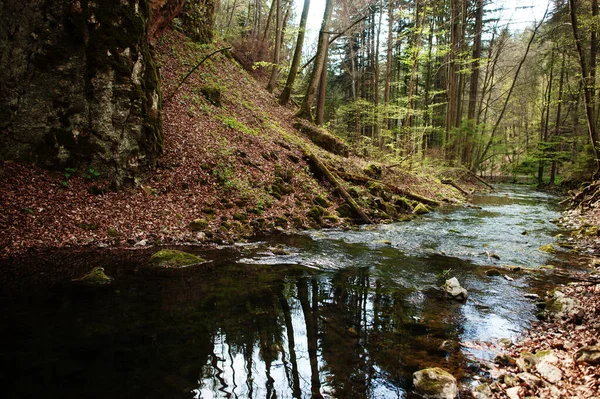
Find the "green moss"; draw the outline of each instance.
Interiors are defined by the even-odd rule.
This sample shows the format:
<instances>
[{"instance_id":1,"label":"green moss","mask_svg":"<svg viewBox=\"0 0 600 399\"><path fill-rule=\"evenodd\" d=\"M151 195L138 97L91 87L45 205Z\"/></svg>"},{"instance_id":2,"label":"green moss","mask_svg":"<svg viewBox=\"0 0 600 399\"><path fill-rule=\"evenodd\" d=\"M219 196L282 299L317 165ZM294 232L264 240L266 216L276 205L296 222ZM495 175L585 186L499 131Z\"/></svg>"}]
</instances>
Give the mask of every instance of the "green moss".
<instances>
[{"instance_id":1,"label":"green moss","mask_svg":"<svg viewBox=\"0 0 600 399\"><path fill-rule=\"evenodd\" d=\"M104 273L104 268L100 267L96 267L88 273L75 281L83 283L87 285L103 285L108 284L113 280Z\"/></svg>"},{"instance_id":2,"label":"green moss","mask_svg":"<svg viewBox=\"0 0 600 399\"><path fill-rule=\"evenodd\" d=\"M107 231L107 236L115 238L120 236L121 234L117 229L113 228L108 228Z\"/></svg>"},{"instance_id":3,"label":"green moss","mask_svg":"<svg viewBox=\"0 0 600 399\"><path fill-rule=\"evenodd\" d=\"M248 220L248 216L241 213L235 213L234 212L233 217L234 220L246 223Z\"/></svg>"},{"instance_id":4,"label":"green moss","mask_svg":"<svg viewBox=\"0 0 600 399\"><path fill-rule=\"evenodd\" d=\"M180 268L189 266L205 262L205 260L195 255L181 251L175 250L160 250L153 255L150 259L150 263L155 266L166 268Z\"/></svg>"},{"instance_id":5,"label":"green moss","mask_svg":"<svg viewBox=\"0 0 600 399\"><path fill-rule=\"evenodd\" d=\"M321 219L326 212L325 209L317 205L318 206L311 207L309 211L308 211L306 215L310 218L319 223Z\"/></svg>"},{"instance_id":6,"label":"green moss","mask_svg":"<svg viewBox=\"0 0 600 399\"><path fill-rule=\"evenodd\" d=\"M207 220L205 219L195 219L187 226L193 231L201 231L205 229L208 225L209 224Z\"/></svg>"},{"instance_id":7,"label":"green moss","mask_svg":"<svg viewBox=\"0 0 600 399\"><path fill-rule=\"evenodd\" d=\"M425 205L421 203L418 203L415 207L413 211L414 214L425 214L431 212L431 210Z\"/></svg>"},{"instance_id":8,"label":"green moss","mask_svg":"<svg viewBox=\"0 0 600 399\"><path fill-rule=\"evenodd\" d=\"M539 248L540 251L548 253L555 253L556 251L556 250L552 244L546 244L548 245L544 245Z\"/></svg>"},{"instance_id":9,"label":"green moss","mask_svg":"<svg viewBox=\"0 0 600 399\"><path fill-rule=\"evenodd\" d=\"M316 196L313 200L314 204L315 204L324 208L327 208L331 206L331 202L328 201L325 197L321 196Z\"/></svg>"}]
</instances>

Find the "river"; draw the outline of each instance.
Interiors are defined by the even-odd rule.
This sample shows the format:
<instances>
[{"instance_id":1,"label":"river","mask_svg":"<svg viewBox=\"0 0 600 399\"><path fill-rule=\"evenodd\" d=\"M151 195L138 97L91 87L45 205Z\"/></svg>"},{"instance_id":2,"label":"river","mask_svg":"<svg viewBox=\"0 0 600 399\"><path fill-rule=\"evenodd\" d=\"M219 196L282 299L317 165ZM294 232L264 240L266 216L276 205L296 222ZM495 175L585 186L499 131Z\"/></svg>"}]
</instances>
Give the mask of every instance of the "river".
<instances>
[{"instance_id":1,"label":"river","mask_svg":"<svg viewBox=\"0 0 600 399\"><path fill-rule=\"evenodd\" d=\"M550 221L560 216L555 197L524 186L502 186L493 193L473 197L471 207L449 207L408 222L364 227L350 231L327 230L272 237L262 241L213 250L187 249L213 261L204 268L158 276L141 272L138 266L152 251L89 253L82 251L59 257L56 268L103 266L115 280L109 288L94 290L69 289L62 284L38 285L3 297L0 356L4 371L0 377L4 397L85 398L307 398L316 395L344 398L412 398L412 372L425 367L442 366L466 384L487 371L481 365L495 356L486 344L502 338L516 338L535 320L536 302L523 296L530 293L542 294L576 258L565 250L552 255L539 250L540 246L554 242L558 230ZM470 294L465 304L446 299L439 287L450 277L456 277ZM502 271L500 276L485 275L492 267ZM54 265L45 263L40 273Z\"/></svg>"}]
</instances>

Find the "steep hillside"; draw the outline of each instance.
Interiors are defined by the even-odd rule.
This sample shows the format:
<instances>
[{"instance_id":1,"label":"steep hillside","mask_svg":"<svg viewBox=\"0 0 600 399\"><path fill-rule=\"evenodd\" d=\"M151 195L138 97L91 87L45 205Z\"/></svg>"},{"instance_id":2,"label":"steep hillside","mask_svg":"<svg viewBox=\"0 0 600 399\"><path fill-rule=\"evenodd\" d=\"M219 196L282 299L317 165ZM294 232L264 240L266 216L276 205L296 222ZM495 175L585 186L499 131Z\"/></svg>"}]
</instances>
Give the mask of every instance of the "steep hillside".
<instances>
[{"instance_id":1,"label":"steep hillside","mask_svg":"<svg viewBox=\"0 0 600 399\"><path fill-rule=\"evenodd\" d=\"M198 243L229 243L259 233L328 226L348 226L361 219L349 202L353 202L375 222L406 218L405 214L413 214L418 200L431 203L455 202L461 198L461 192L430 175L404 171L405 165L374 165L354 155L345 156L346 146L330 136L294 119L292 109L280 107L274 96L263 89L264 84L257 81L226 55L218 54L205 61L175 93L175 86L206 55L215 50L215 46L201 46L190 41L179 32L165 33L157 44L157 63L162 78L164 151L151 178L140 186L114 192L94 169L50 172L28 164L4 162L0 165L0 252L2 256L19 253L29 248L77 246L141 246L155 244ZM332 172L352 199L345 199L324 172L323 166ZM309 137L342 155L336 155L313 144Z\"/></svg>"}]
</instances>

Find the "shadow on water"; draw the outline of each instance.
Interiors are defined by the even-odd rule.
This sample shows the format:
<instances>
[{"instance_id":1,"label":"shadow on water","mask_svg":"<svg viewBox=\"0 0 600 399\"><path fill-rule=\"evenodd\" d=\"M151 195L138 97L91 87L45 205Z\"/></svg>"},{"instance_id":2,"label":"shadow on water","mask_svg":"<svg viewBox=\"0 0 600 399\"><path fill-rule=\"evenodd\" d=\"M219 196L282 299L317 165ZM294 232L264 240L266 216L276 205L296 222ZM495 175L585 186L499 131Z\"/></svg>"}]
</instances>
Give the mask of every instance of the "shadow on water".
<instances>
[{"instance_id":1,"label":"shadow on water","mask_svg":"<svg viewBox=\"0 0 600 399\"><path fill-rule=\"evenodd\" d=\"M110 288L95 290L72 290L60 284L38 283L35 290L2 295L3 302L0 353L5 371L0 378L6 397L89 398L217 398L288 398L329 397L352 398L412 398L411 374L422 367L441 366L463 380L479 372L476 359L490 359L493 353L461 346L465 343L517 336L534 320L534 303L522 296L529 291L541 293L556 277L538 266L550 263L567 268L559 259L537 249L551 241L556 229L547 221L557 217L554 198L525 188L509 188L473 200L479 208L459 208L432 214L415 221L349 231L320 231L201 253L214 261L204 269L159 277L138 272L138 265L150 256L148 252L67 253L56 256L45 266L80 269L101 264L116 281ZM447 276L456 276L470 292L466 304L446 300L438 288ZM528 272L502 271L514 280L486 276L485 270L507 264L533 269ZM282 244L289 253L275 256L269 246ZM16 270L27 270L16 261L4 267Z\"/></svg>"}]
</instances>

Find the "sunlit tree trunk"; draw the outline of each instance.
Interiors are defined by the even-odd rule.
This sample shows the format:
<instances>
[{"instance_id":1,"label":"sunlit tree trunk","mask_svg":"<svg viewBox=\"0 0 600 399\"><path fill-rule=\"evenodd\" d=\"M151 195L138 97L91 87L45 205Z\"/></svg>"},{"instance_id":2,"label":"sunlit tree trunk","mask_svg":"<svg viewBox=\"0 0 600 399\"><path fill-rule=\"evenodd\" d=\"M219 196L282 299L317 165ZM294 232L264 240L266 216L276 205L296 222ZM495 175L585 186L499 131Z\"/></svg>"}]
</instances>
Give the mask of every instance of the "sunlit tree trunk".
<instances>
[{"instance_id":1,"label":"sunlit tree trunk","mask_svg":"<svg viewBox=\"0 0 600 399\"><path fill-rule=\"evenodd\" d=\"M315 98L318 82L320 77L326 50L328 37L327 32L333 9L333 0L327 0L326 4L318 43L317 52L306 93L299 111L296 116L305 118L314 122L314 118L312 112L312 105Z\"/></svg>"}]
</instances>

